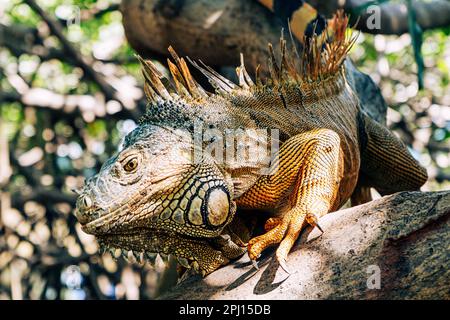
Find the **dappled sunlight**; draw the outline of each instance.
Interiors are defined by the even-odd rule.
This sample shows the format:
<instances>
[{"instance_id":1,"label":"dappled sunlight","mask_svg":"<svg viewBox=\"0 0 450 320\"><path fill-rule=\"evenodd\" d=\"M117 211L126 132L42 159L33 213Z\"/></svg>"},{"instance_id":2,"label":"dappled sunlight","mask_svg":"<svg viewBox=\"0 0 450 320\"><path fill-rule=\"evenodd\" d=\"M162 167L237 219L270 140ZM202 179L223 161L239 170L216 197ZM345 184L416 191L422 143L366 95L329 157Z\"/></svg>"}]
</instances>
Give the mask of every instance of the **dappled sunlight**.
<instances>
[{"instance_id":1,"label":"dappled sunlight","mask_svg":"<svg viewBox=\"0 0 450 320\"><path fill-rule=\"evenodd\" d=\"M362 34L358 40L358 44L351 52L351 56L361 70L368 73L377 82L388 105L387 124L400 138L410 146L410 151L427 169L429 179L422 190L438 190L450 187L449 179L450 175L450 141L449 137L450 109L450 84L449 80L450 60L450 43L444 32L427 32L424 38L423 51L425 67L424 82L425 90L418 91L415 59L411 53L411 38L409 34L398 36L372 35Z\"/></svg>"},{"instance_id":2,"label":"dappled sunlight","mask_svg":"<svg viewBox=\"0 0 450 320\"><path fill-rule=\"evenodd\" d=\"M321 218L320 222L322 227L326 230L331 230L329 229L336 225L338 220L341 231L345 229L345 233L333 228L331 236L327 234L321 235L320 231L315 229L306 237L306 243L311 241L320 236L320 240L330 253L339 257L345 257L350 252L356 255L360 255L371 246L379 236L385 222L384 213L380 212L376 212L368 216L353 214L349 214L344 210L327 215ZM336 235L339 235L339 241L335 241ZM379 218L373 218L372 215L379 215Z\"/></svg>"}]
</instances>

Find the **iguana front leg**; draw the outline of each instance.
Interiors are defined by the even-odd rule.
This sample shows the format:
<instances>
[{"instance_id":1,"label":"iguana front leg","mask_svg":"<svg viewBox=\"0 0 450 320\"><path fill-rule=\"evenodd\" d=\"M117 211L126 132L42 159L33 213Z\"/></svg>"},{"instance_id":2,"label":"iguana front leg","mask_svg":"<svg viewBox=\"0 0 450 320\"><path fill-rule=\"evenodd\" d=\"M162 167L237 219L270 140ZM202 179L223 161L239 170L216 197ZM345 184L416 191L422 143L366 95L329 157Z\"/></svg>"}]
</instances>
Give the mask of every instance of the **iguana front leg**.
<instances>
[{"instance_id":1,"label":"iguana front leg","mask_svg":"<svg viewBox=\"0 0 450 320\"><path fill-rule=\"evenodd\" d=\"M277 260L287 272L286 262L287 256L303 227L308 224L316 225L319 218L329 212L335 205L334 201L337 195L341 178L343 174L343 160L339 136L334 131L326 129L319 129L306 132L290 138L282 146L278 154L278 159L272 169L272 174L260 177L255 185L240 197L237 201L238 205L253 208L267 208L276 206L286 198L288 202L288 208L279 220L271 219L266 226L269 231L262 235L251 239L248 244L248 252L250 259L255 260L265 248L271 245L280 243L276 253Z\"/></svg>"}]
</instances>

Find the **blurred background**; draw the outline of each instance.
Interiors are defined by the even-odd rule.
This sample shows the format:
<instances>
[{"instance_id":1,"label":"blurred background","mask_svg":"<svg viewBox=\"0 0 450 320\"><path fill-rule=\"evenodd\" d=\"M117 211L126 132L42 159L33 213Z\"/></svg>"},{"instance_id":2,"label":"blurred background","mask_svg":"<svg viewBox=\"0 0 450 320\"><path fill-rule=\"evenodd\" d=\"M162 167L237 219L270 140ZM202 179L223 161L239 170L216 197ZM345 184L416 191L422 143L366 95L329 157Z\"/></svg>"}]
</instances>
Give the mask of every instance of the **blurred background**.
<instances>
[{"instance_id":1,"label":"blurred background","mask_svg":"<svg viewBox=\"0 0 450 320\"><path fill-rule=\"evenodd\" d=\"M44 0L36 1L0 0L0 299L153 299L165 288L166 265L130 264L122 259L114 260L108 253L100 254L94 237L84 234L72 213L76 196L71 190L82 186L84 179L98 171L102 163L116 151L125 135L134 128L146 105L142 89L143 81L134 52L127 42L119 9L120 0ZM428 171L430 178L423 191L450 189L450 26L424 30L420 35L421 49L412 44L415 34L388 35L361 33L350 55L360 70L370 75L379 86L388 105L388 126L399 135ZM418 61L423 61L424 70L418 70ZM423 89L419 90L419 82L423 82ZM155 64L161 59L155 56Z\"/></svg>"}]
</instances>

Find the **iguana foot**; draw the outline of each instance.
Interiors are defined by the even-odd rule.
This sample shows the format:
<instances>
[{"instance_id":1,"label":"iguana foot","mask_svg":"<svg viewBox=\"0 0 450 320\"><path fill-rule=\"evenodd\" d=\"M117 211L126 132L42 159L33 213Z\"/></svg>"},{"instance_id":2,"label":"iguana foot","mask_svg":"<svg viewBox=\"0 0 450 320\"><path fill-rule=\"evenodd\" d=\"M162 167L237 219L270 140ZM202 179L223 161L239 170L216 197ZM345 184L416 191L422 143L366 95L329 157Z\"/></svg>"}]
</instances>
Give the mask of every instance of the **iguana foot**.
<instances>
[{"instance_id":1,"label":"iguana foot","mask_svg":"<svg viewBox=\"0 0 450 320\"><path fill-rule=\"evenodd\" d=\"M248 244L247 247L248 254L251 260L256 260L260 256L261 252L270 246L274 244L280 243L282 241L287 229L287 225L282 223L272 229L264 234L260 236L251 239Z\"/></svg>"},{"instance_id":2,"label":"iguana foot","mask_svg":"<svg viewBox=\"0 0 450 320\"><path fill-rule=\"evenodd\" d=\"M282 218L271 217L265 222L264 229L267 233L261 236L256 237L250 240L247 245L247 251L253 266L256 270L260 270L256 261L262 251L270 245L270 243L278 243L282 240L277 240L277 235L272 236L272 239L266 235L271 231L280 226L282 222ZM281 231L282 235L285 233ZM275 232L279 234L281 232Z\"/></svg>"},{"instance_id":3,"label":"iguana foot","mask_svg":"<svg viewBox=\"0 0 450 320\"><path fill-rule=\"evenodd\" d=\"M247 248L250 259L255 260L259 257L262 251L274 244L280 244L276 252L276 258L281 267L287 272L290 273L286 263L288 254L299 235L302 229L307 224L305 211L295 208L282 218L273 218L268 220L265 227L272 227L269 231L262 235L254 238L250 240Z\"/></svg>"},{"instance_id":4,"label":"iguana foot","mask_svg":"<svg viewBox=\"0 0 450 320\"><path fill-rule=\"evenodd\" d=\"M336 196L339 190L339 184L343 174L343 159L340 146L341 142L338 133L328 129L320 129L306 132L292 137L287 140L279 151L279 167L285 169L276 171L273 175L261 177L252 189L248 190L245 194L238 199L238 203L251 207L255 198L261 198L264 203L258 206L267 207L276 205L283 197L283 193L288 187L292 189L288 204L290 209L279 213L284 215L279 219L269 219L266 224L266 230L271 230L262 235L250 240L247 248L250 259L255 260L263 250L274 244L279 244L276 254L276 258L280 265L285 271L289 272L286 263L288 254L302 230L308 223L321 229L318 223L318 218L329 212L336 200Z\"/></svg>"},{"instance_id":5,"label":"iguana foot","mask_svg":"<svg viewBox=\"0 0 450 320\"><path fill-rule=\"evenodd\" d=\"M266 222L264 227L267 232L260 236L254 238L249 241L247 249L249 256L253 263L260 255L263 250L274 244L280 244L276 252L276 259L280 266L286 273L291 274L291 272L286 264L288 254L293 246L303 228L308 224L319 229L323 234L323 230L319 225L317 216L312 213L306 213L303 211L294 209L283 218L269 218Z\"/></svg>"}]
</instances>

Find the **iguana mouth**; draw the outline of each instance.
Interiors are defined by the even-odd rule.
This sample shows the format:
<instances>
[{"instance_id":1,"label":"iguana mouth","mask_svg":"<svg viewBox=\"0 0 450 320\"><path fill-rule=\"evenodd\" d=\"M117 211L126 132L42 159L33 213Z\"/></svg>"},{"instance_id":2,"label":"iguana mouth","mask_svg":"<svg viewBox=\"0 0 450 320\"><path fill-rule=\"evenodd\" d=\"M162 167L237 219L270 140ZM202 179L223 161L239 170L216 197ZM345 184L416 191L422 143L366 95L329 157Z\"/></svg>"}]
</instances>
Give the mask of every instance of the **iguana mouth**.
<instances>
[{"instance_id":1,"label":"iguana mouth","mask_svg":"<svg viewBox=\"0 0 450 320\"><path fill-rule=\"evenodd\" d=\"M176 258L180 265L188 269L192 269L205 275L211 272L225 263L231 258L235 258L245 252L245 248L232 242L223 230L233 217L236 210L236 206L223 182L218 180L209 180L203 183L208 186L203 192L194 192L190 201L183 214L185 221L201 219L197 225L176 224L174 218L180 207L171 206L171 203L164 205L164 197L157 200L151 200L140 194L142 200L132 203L128 202L108 208L101 208L94 203L94 199L90 198L86 199L86 195L80 195L79 206L76 211L76 215L82 226L83 231L96 236L99 244L101 253L108 252L115 258L123 257L126 261L142 263L146 261L153 265L159 260L167 263L170 255ZM198 205L199 215L193 218L189 216L190 207ZM145 219L145 223L133 223L141 218ZM167 208L172 210L170 215L164 215ZM198 183L197 191L202 190L202 183ZM194 200L202 198L201 202L196 204Z\"/></svg>"},{"instance_id":2,"label":"iguana mouth","mask_svg":"<svg viewBox=\"0 0 450 320\"><path fill-rule=\"evenodd\" d=\"M109 252L113 258L117 259L122 256L126 261L132 262L136 262L141 264L147 262L154 266L158 259L167 264L171 256L178 261L179 264L187 269L192 269L205 275L229 261L229 258L235 258L245 252L245 248L239 247L232 241L228 235L222 235L212 238L199 238L182 235L172 232L167 232L150 228L134 229L133 232L102 235L96 237L100 246L100 253Z\"/></svg>"},{"instance_id":3,"label":"iguana mouth","mask_svg":"<svg viewBox=\"0 0 450 320\"><path fill-rule=\"evenodd\" d=\"M162 240L170 237L174 239L179 237L177 235L165 233L154 229L135 229L133 232L98 236L97 237L100 248L99 252L103 254L107 252L115 259L122 257L128 262L136 262L140 264L148 262L154 267L158 259L167 264L170 256L176 258L179 264L188 269L192 268L196 271L199 271L199 265L194 256L188 256L177 253L175 248L162 243ZM186 241L193 241L188 238Z\"/></svg>"}]
</instances>

